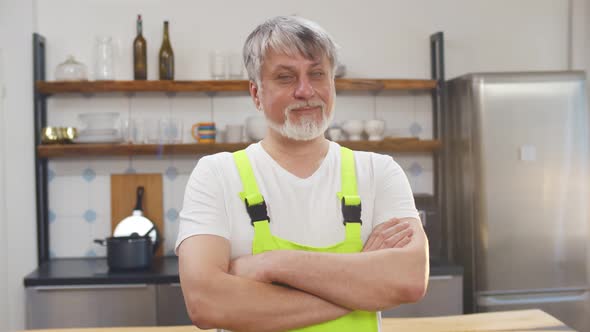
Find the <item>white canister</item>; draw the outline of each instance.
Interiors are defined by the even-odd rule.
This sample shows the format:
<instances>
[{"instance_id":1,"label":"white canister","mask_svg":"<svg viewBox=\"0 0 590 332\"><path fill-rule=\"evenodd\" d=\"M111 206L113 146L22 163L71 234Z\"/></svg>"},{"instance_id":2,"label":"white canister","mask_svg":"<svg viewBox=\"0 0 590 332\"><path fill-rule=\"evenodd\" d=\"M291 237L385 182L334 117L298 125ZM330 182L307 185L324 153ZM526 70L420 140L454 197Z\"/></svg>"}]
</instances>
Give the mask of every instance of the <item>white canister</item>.
<instances>
[{"instance_id":1,"label":"white canister","mask_svg":"<svg viewBox=\"0 0 590 332\"><path fill-rule=\"evenodd\" d=\"M238 143L242 141L243 133L243 126L241 125L233 124L229 124L226 126L225 137L225 142L230 143Z\"/></svg>"}]
</instances>

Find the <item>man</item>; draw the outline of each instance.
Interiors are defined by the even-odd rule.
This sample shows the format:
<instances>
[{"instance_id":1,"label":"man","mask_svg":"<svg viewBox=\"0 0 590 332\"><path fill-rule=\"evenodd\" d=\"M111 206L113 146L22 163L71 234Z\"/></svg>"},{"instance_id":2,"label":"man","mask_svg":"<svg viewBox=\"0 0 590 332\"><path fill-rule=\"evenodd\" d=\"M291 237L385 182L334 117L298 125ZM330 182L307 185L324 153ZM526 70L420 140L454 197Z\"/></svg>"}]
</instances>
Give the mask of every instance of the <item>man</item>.
<instances>
[{"instance_id":1,"label":"man","mask_svg":"<svg viewBox=\"0 0 590 332\"><path fill-rule=\"evenodd\" d=\"M244 60L250 80L250 93L258 110L263 112L268 124L267 135L263 140L238 153L221 153L201 158L190 177L186 190L177 244L182 289L191 320L200 328L215 328L239 331L281 331L305 328L304 331L377 331L380 327L378 311L421 299L425 292L428 276L428 247L406 176L391 157L367 152L353 152L325 139L323 135L334 114L336 47L330 36L317 24L298 17L275 17L258 26L249 36L244 47Z\"/></svg>"}]
</instances>

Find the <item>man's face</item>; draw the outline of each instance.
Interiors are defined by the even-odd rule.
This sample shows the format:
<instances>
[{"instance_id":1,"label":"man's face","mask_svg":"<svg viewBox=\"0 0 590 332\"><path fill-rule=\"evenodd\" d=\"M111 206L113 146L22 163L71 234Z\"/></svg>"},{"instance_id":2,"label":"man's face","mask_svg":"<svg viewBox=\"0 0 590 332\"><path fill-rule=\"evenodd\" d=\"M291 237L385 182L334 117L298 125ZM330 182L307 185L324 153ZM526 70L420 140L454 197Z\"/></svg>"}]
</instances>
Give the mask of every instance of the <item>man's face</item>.
<instances>
[{"instance_id":1,"label":"man's face","mask_svg":"<svg viewBox=\"0 0 590 332\"><path fill-rule=\"evenodd\" d=\"M301 140L308 140L321 136L328 126L333 114L333 110L335 91L334 81L332 75L330 62L326 56L318 59L307 59L301 55L292 56L269 51L265 57L261 71L261 85L258 89L255 99L256 106L264 111L269 126L283 135L292 139Z\"/></svg>"}]
</instances>

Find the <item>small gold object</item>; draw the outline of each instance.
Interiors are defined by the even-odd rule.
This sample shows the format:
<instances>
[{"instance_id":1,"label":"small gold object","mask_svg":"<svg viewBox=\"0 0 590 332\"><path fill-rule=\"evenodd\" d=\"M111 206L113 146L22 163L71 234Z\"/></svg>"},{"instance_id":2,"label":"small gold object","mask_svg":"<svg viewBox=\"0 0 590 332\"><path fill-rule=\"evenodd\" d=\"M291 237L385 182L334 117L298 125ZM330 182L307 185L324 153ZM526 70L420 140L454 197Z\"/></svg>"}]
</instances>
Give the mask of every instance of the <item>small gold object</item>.
<instances>
[{"instance_id":1,"label":"small gold object","mask_svg":"<svg viewBox=\"0 0 590 332\"><path fill-rule=\"evenodd\" d=\"M57 127L45 127L42 129L41 136L41 140L43 144L55 144L59 143L59 139L60 135L59 130Z\"/></svg>"},{"instance_id":2,"label":"small gold object","mask_svg":"<svg viewBox=\"0 0 590 332\"><path fill-rule=\"evenodd\" d=\"M66 127L64 128L63 129L62 142L65 143L73 143L73 141L78 135L77 129L73 127Z\"/></svg>"},{"instance_id":3,"label":"small gold object","mask_svg":"<svg viewBox=\"0 0 590 332\"><path fill-rule=\"evenodd\" d=\"M51 126L42 128L41 135L41 142L44 144L55 144L72 143L77 136L77 129L73 127L54 127Z\"/></svg>"}]
</instances>

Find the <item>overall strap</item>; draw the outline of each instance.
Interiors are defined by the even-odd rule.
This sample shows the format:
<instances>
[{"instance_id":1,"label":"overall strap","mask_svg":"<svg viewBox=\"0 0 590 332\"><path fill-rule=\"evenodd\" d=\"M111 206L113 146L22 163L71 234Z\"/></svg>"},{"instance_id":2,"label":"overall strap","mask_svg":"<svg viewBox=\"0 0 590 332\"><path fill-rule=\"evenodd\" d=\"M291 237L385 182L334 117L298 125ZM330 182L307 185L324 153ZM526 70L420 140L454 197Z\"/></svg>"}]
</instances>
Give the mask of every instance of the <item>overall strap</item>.
<instances>
[{"instance_id":1,"label":"overall strap","mask_svg":"<svg viewBox=\"0 0 590 332\"><path fill-rule=\"evenodd\" d=\"M342 212L344 220L343 221L346 226L349 223L356 223L360 225L362 224L361 217L361 201L357 191L357 182L354 155L353 151L345 147L341 147L341 191L337 194L339 199L342 203Z\"/></svg>"},{"instance_id":2,"label":"overall strap","mask_svg":"<svg viewBox=\"0 0 590 332\"><path fill-rule=\"evenodd\" d=\"M266 221L270 222L270 218L268 216L266 204L262 195L259 191L254 173L245 150L241 150L233 153L234 160L236 164L241 180L243 188L243 191L239 193L241 199L245 202L246 208L251 220L253 226L255 222L262 221Z\"/></svg>"}]
</instances>

